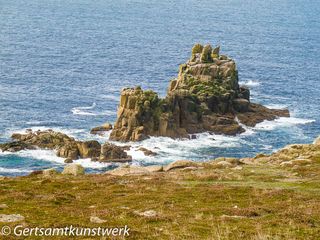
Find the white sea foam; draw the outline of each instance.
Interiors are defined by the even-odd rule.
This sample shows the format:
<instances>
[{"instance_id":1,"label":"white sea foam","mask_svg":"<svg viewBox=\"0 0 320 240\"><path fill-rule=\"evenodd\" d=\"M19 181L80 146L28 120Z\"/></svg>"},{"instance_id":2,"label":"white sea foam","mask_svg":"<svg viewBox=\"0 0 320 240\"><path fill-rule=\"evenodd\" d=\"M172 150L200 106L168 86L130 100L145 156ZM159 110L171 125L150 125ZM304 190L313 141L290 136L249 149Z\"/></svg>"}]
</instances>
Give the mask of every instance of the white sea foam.
<instances>
[{"instance_id":1,"label":"white sea foam","mask_svg":"<svg viewBox=\"0 0 320 240\"><path fill-rule=\"evenodd\" d=\"M284 109L288 108L288 106L283 104L268 104L263 106L265 106L265 107L273 109Z\"/></svg>"},{"instance_id":2,"label":"white sea foam","mask_svg":"<svg viewBox=\"0 0 320 240\"><path fill-rule=\"evenodd\" d=\"M200 134L196 134L196 139L173 139L165 137L152 137L148 139L138 143L127 143L132 146L128 152L128 154L132 156L134 161L165 163L170 161L195 157L199 154L199 151L212 147L219 148L240 147L243 140L242 140L240 136L232 136L217 135L206 133L202 133ZM153 156L145 156L142 151L138 151L139 147L144 147L152 151L157 153L159 155Z\"/></svg>"},{"instance_id":3,"label":"white sea foam","mask_svg":"<svg viewBox=\"0 0 320 240\"><path fill-rule=\"evenodd\" d=\"M98 112L92 111L96 106L96 105L95 101L91 106L81 106L72 108L71 111L74 115L78 115L95 116L108 116L113 115L116 113L113 111L106 110L102 112Z\"/></svg>"},{"instance_id":4,"label":"white sea foam","mask_svg":"<svg viewBox=\"0 0 320 240\"><path fill-rule=\"evenodd\" d=\"M97 169L105 168L113 165L117 165L119 164L111 163L106 163L91 161L91 159L89 158L85 159L79 159L74 161L74 163L82 165L84 168L88 168Z\"/></svg>"},{"instance_id":5,"label":"white sea foam","mask_svg":"<svg viewBox=\"0 0 320 240\"><path fill-rule=\"evenodd\" d=\"M307 119L291 117L281 117L272 121L264 121L260 123L259 123L252 129L257 130L261 130L268 131L276 129L274 128L291 127L297 125L302 125L312 123L316 121L312 119Z\"/></svg>"},{"instance_id":6,"label":"white sea foam","mask_svg":"<svg viewBox=\"0 0 320 240\"><path fill-rule=\"evenodd\" d=\"M13 152L0 152L0 155L15 155L26 158L51 162L55 163L59 165L65 165L64 160L66 159L56 156L56 155L55 151L51 150L42 150L38 149L40 150L24 150L17 152L11 153ZM96 169L105 168L111 165L115 165L116 164L109 163L105 163L95 162L88 158L89 159L78 159L73 162L81 165L86 168L91 168ZM0 171L1 173L1 169L0 167ZM25 170L20 170L22 171L25 172L23 171ZM25 171L26 173L28 170Z\"/></svg>"},{"instance_id":7,"label":"white sea foam","mask_svg":"<svg viewBox=\"0 0 320 240\"><path fill-rule=\"evenodd\" d=\"M244 85L250 87L255 87L260 85L260 82L253 80L246 80L248 81L240 82L239 83L240 85Z\"/></svg>"},{"instance_id":8,"label":"white sea foam","mask_svg":"<svg viewBox=\"0 0 320 240\"><path fill-rule=\"evenodd\" d=\"M28 173L33 171L30 170L22 169L10 168L6 168L0 167L0 173Z\"/></svg>"},{"instance_id":9,"label":"white sea foam","mask_svg":"<svg viewBox=\"0 0 320 240\"><path fill-rule=\"evenodd\" d=\"M54 151L52 150L43 150L37 149L39 150L23 150L12 154L18 155L22 157L34 159L46 161L55 162L61 164L65 163L64 162L64 158L57 157Z\"/></svg>"}]
</instances>

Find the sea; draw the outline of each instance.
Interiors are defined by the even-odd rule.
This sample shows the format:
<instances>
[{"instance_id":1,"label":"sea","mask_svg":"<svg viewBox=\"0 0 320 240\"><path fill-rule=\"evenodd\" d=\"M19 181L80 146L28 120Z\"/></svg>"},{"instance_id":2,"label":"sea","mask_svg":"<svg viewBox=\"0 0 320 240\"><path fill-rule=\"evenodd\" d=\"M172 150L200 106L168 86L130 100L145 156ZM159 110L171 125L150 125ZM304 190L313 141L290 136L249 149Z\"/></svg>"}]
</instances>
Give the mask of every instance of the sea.
<instances>
[{"instance_id":1,"label":"sea","mask_svg":"<svg viewBox=\"0 0 320 240\"><path fill-rule=\"evenodd\" d=\"M237 136L213 135L206 133L198 134L196 139L172 139L164 137L152 137L142 142L128 143L131 147L128 152L133 158L133 165L166 164L176 160L187 159L198 161L207 161L221 156L230 157L251 157L258 153L272 153L288 144L299 143L311 143L320 133L320 2L300 0L161 0L45 0L0 0L0 144L9 141L12 133L23 132L27 129L39 130L50 129L63 132L80 140L95 139L102 143L107 142L110 131L103 136L96 136L89 134L91 128L107 122L115 123L121 88L140 85L144 89L151 89L159 93L161 97L165 96L169 81L177 75L179 64L186 62L195 43L221 45L221 52L236 60L240 83L251 87L252 101L274 108L289 108L292 117L263 122ZM58 157L51 150L27 150L15 153L0 152L0 176L15 176L26 175L35 170L50 168L63 169L64 159ZM88 159L75 161L84 166L88 173L104 172L119 165L93 162ZM159 154L153 157L147 157L138 149L141 145Z\"/></svg>"}]
</instances>

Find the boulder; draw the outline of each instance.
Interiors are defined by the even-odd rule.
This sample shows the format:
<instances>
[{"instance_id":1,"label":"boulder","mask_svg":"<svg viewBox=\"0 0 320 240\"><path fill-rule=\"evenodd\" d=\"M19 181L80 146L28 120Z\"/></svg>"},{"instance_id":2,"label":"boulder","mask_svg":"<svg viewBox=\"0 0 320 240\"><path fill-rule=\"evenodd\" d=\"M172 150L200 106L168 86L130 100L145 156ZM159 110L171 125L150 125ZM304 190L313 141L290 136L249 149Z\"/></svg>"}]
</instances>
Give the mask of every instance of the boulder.
<instances>
[{"instance_id":1,"label":"boulder","mask_svg":"<svg viewBox=\"0 0 320 240\"><path fill-rule=\"evenodd\" d=\"M81 165L77 164L69 164L65 166L63 171L62 174L67 175L75 175L73 176L83 175L85 172L85 170Z\"/></svg>"},{"instance_id":2,"label":"boulder","mask_svg":"<svg viewBox=\"0 0 320 240\"><path fill-rule=\"evenodd\" d=\"M8 223L17 222L24 221L25 219L25 217L19 214L13 214L9 215L5 214L0 214L0 222L3 223Z\"/></svg>"},{"instance_id":3,"label":"boulder","mask_svg":"<svg viewBox=\"0 0 320 240\"><path fill-rule=\"evenodd\" d=\"M42 175L45 177L51 177L57 175L58 173L55 168L49 168L51 169L46 169L42 171Z\"/></svg>"},{"instance_id":4,"label":"boulder","mask_svg":"<svg viewBox=\"0 0 320 240\"><path fill-rule=\"evenodd\" d=\"M99 159L100 162L128 162L132 161L132 157L127 154L123 149L123 148L114 144L108 143L104 143L106 144L102 145L101 152Z\"/></svg>"},{"instance_id":5,"label":"boulder","mask_svg":"<svg viewBox=\"0 0 320 240\"><path fill-rule=\"evenodd\" d=\"M119 167L111 171L105 172L108 174L116 176L120 176L137 175L147 175L153 173L162 172L163 170L163 166L153 165L151 166L145 166L147 167L139 166L129 166Z\"/></svg>"},{"instance_id":6,"label":"boulder","mask_svg":"<svg viewBox=\"0 0 320 240\"><path fill-rule=\"evenodd\" d=\"M0 210L8 208L8 205L6 204L0 204Z\"/></svg>"},{"instance_id":7,"label":"boulder","mask_svg":"<svg viewBox=\"0 0 320 240\"><path fill-rule=\"evenodd\" d=\"M105 172L108 174L116 176L120 176L137 175L146 175L152 173L143 167L133 166L129 166L127 167L119 167L111 171Z\"/></svg>"},{"instance_id":8,"label":"boulder","mask_svg":"<svg viewBox=\"0 0 320 240\"><path fill-rule=\"evenodd\" d=\"M233 164L229 162L225 161L220 161L215 164L215 165L222 168L228 168L233 167Z\"/></svg>"},{"instance_id":9,"label":"boulder","mask_svg":"<svg viewBox=\"0 0 320 240\"><path fill-rule=\"evenodd\" d=\"M164 167L164 171L169 171L177 169L181 169L191 167L199 167L199 164L189 160L180 160L173 162L168 165Z\"/></svg>"},{"instance_id":10,"label":"boulder","mask_svg":"<svg viewBox=\"0 0 320 240\"><path fill-rule=\"evenodd\" d=\"M98 217L94 216L91 216L90 218L90 222L92 223L103 224L101 223L106 223L107 221Z\"/></svg>"},{"instance_id":11,"label":"boulder","mask_svg":"<svg viewBox=\"0 0 320 240\"><path fill-rule=\"evenodd\" d=\"M63 162L68 164L69 163L73 163L73 159L69 158L67 158L64 160L65 161Z\"/></svg>"},{"instance_id":12,"label":"boulder","mask_svg":"<svg viewBox=\"0 0 320 240\"><path fill-rule=\"evenodd\" d=\"M90 133L93 134L102 134L107 131L111 130L113 128L112 125L113 124L107 123L106 123L101 126L95 127L91 129Z\"/></svg>"},{"instance_id":13,"label":"boulder","mask_svg":"<svg viewBox=\"0 0 320 240\"><path fill-rule=\"evenodd\" d=\"M134 214L142 217L151 218L157 217L159 215L156 211L152 210L149 210L141 212L139 211L135 211L133 212Z\"/></svg>"},{"instance_id":14,"label":"boulder","mask_svg":"<svg viewBox=\"0 0 320 240\"><path fill-rule=\"evenodd\" d=\"M143 152L145 156L155 156L158 154L150 150L143 147L141 147L137 149L139 150L137 151L142 151Z\"/></svg>"}]
</instances>

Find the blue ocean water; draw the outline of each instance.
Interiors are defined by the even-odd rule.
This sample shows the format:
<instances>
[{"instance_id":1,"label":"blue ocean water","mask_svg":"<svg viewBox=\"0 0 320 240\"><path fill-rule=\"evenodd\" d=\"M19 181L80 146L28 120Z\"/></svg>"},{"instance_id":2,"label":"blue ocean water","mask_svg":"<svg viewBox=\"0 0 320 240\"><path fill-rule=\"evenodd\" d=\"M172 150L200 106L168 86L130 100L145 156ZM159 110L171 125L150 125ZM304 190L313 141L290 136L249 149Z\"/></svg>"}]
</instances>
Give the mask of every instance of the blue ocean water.
<instances>
[{"instance_id":1,"label":"blue ocean water","mask_svg":"<svg viewBox=\"0 0 320 240\"><path fill-rule=\"evenodd\" d=\"M220 44L223 52L236 60L238 66L240 81L250 86L254 102L276 107L288 107L293 117L263 123L239 136L231 137L202 134L196 140L174 140L166 138L152 138L141 143L135 143L130 151L136 164L166 163L178 159L192 159L202 161L219 156L251 156L259 152L269 153L290 143L309 143L320 134L320 83L320 22L319 18L320 6L319 1L289 0L218 0L214 1L206 0L164 0L160 1L150 0L97 0L93 1L79 0L14 0L8 1L0 0L0 142L8 141L12 132L21 131L27 128L38 129L51 128L65 132L80 139L98 138L103 143L108 137L94 137L88 134L89 129L105 122L114 122L121 87L140 85L145 89L152 89L164 96L170 79L176 76L179 65L188 59L192 45L197 42ZM0 153L0 175L23 175L35 169L63 166L63 159L56 158L53 152L42 150L21 152L17 154ZM104 171L109 165L92 163L88 160L80 160L89 171ZM158 157L144 157L142 153L136 150L140 144L159 153Z\"/></svg>"}]
</instances>

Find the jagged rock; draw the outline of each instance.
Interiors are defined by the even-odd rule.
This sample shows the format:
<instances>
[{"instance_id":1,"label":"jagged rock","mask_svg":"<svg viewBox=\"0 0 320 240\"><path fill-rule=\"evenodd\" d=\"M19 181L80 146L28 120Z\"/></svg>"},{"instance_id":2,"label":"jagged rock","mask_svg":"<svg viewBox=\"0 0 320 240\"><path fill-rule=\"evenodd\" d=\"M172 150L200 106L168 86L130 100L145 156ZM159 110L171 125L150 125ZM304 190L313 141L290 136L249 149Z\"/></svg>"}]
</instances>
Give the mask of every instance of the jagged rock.
<instances>
[{"instance_id":1,"label":"jagged rock","mask_svg":"<svg viewBox=\"0 0 320 240\"><path fill-rule=\"evenodd\" d=\"M90 133L93 134L102 134L107 131L111 130L113 128L112 125L113 124L107 123L106 123L101 126L95 127L91 129Z\"/></svg>"},{"instance_id":2,"label":"jagged rock","mask_svg":"<svg viewBox=\"0 0 320 240\"><path fill-rule=\"evenodd\" d=\"M187 63L180 65L178 77L170 81L167 95L164 99L160 99L156 93L149 90L144 92L140 87L134 88L127 88L122 90L118 110L118 116L115 124L110 136L110 140L123 141L140 141L152 136L165 136L175 138L188 138L190 134L198 133L206 131L221 134L234 135L245 131L240 125L254 126L258 123L267 120L273 120L278 117L289 117L289 110L283 110L269 109L261 105L250 102L250 92L248 88L244 86L239 86L238 79L238 72L235 62L231 59L224 55L220 55L220 46L214 49L209 45L203 46L197 43L192 50L192 55Z\"/></svg>"},{"instance_id":3,"label":"jagged rock","mask_svg":"<svg viewBox=\"0 0 320 240\"><path fill-rule=\"evenodd\" d=\"M21 141L15 141L17 142L12 142L1 144L0 143L0 148L2 151L15 152L27 149L35 149L34 147L27 144Z\"/></svg>"},{"instance_id":4,"label":"jagged rock","mask_svg":"<svg viewBox=\"0 0 320 240\"><path fill-rule=\"evenodd\" d=\"M173 162L168 165L164 167L164 171L170 171L170 170L186 168L191 167L199 167L199 164L189 160L180 160Z\"/></svg>"},{"instance_id":5,"label":"jagged rock","mask_svg":"<svg viewBox=\"0 0 320 240\"><path fill-rule=\"evenodd\" d=\"M113 144L109 143L104 143L106 144L102 145L101 152L99 160L101 162L128 162L132 161L132 157L127 154L123 149L123 148Z\"/></svg>"},{"instance_id":6,"label":"jagged rock","mask_svg":"<svg viewBox=\"0 0 320 240\"><path fill-rule=\"evenodd\" d=\"M208 63L212 62L212 49L211 45L205 45L202 51L201 56L201 62L204 63Z\"/></svg>"},{"instance_id":7,"label":"jagged rock","mask_svg":"<svg viewBox=\"0 0 320 240\"><path fill-rule=\"evenodd\" d=\"M199 44L195 44L192 49L192 53L193 55L197 54L201 54L203 49L203 46L202 45L198 43Z\"/></svg>"},{"instance_id":8,"label":"jagged rock","mask_svg":"<svg viewBox=\"0 0 320 240\"><path fill-rule=\"evenodd\" d=\"M100 155L101 149L101 145L98 141L92 140L91 141L79 142L77 142L77 146L79 151L79 154L81 158L90 158L99 157Z\"/></svg>"},{"instance_id":9,"label":"jagged rock","mask_svg":"<svg viewBox=\"0 0 320 240\"><path fill-rule=\"evenodd\" d=\"M211 55L212 59L217 58L219 58L220 52L220 46L217 46L217 47L213 49ZM219 60L228 60L223 58L221 59Z\"/></svg>"},{"instance_id":10,"label":"jagged rock","mask_svg":"<svg viewBox=\"0 0 320 240\"><path fill-rule=\"evenodd\" d=\"M233 100L233 104L234 108L237 112L247 112L249 107L250 103L247 99L242 98L238 98L238 99Z\"/></svg>"},{"instance_id":11,"label":"jagged rock","mask_svg":"<svg viewBox=\"0 0 320 240\"><path fill-rule=\"evenodd\" d=\"M139 150L137 151L141 151L145 154L143 155L150 156L155 156L158 154L150 150L143 147L141 147L137 149Z\"/></svg>"},{"instance_id":12,"label":"jagged rock","mask_svg":"<svg viewBox=\"0 0 320 240\"><path fill-rule=\"evenodd\" d=\"M76 142L69 142L64 145L57 148L57 152L56 153L58 157L66 158L70 160L75 160L79 158L79 150L77 145Z\"/></svg>"},{"instance_id":13,"label":"jagged rock","mask_svg":"<svg viewBox=\"0 0 320 240\"><path fill-rule=\"evenodd\" d=\"M77 164L69 164L65 166L63 171L62 174L67 175L75 175L73 176L83 175L85 172L85 170L81 165Z\"/></svg>"},{"instance_id":14,"label":"jagged rock","mask_svg":"<svg viewBox=\"0 0 320 240\"><path fill-rule=\"evenodd\" d=\"M237 116L240 122L248 126L253 127L258 123L259 123L265 120L273 120L279 117L289 117L290 115L288 110L286 109L270 109L261 105L252 103L250 103L248 110L248 112L245 112L237 113L236 117Z\"/></svg>"}]
</instances>

